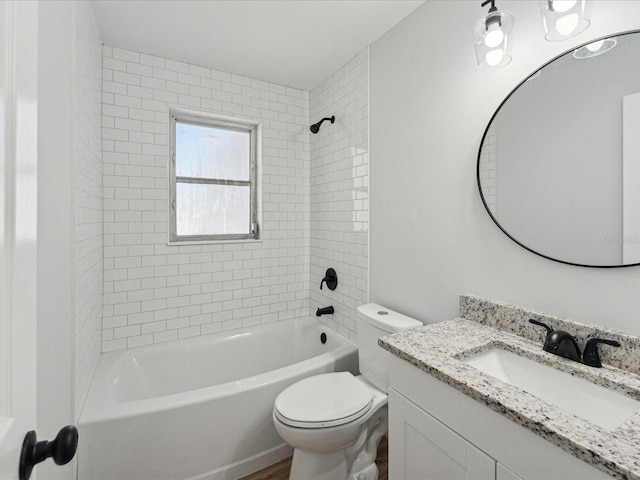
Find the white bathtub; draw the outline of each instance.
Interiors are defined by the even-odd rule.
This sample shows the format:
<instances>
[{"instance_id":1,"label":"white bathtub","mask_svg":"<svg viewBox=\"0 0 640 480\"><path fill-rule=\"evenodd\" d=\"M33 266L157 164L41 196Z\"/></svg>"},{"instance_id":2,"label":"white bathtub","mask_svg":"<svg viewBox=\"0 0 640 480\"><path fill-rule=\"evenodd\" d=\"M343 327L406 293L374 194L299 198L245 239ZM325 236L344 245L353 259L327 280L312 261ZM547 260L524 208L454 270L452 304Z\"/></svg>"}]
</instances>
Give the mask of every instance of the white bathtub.
<instances>
[{"instance_id":1,"label":"white bathtub","mask_svg":"<svg viewBox=\"0 0 640 480\"><path fill-rule=\"evenodd\" d=\"M236 479L273 463L291 454L291 449L280 439L273 425L271 415L275 397L286 387L304 377L326 372L347 370L357 374L357 349L352 343L324 327L313 319L299 319L127 350L103 354L79 422L78 480L141 480ZM323 332L328 336L324 345L320 338Z\"/></svg>"}]
</instances>

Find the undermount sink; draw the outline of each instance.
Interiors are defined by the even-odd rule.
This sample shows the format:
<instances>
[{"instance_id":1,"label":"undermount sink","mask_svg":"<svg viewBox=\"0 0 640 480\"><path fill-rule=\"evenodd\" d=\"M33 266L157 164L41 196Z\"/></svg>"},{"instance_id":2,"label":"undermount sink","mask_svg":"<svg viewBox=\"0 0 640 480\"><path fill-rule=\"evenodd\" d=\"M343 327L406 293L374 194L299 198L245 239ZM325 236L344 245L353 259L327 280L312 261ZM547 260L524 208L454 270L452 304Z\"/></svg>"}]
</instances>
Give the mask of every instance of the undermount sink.
<instances>
[{"instance_id":1,"label":"undermount sink","mask_svg":"<svg viewBox=\"0 0 640 480\"><path fill-rule=\"evenodd\" d=\"M609 431L614 430L640 409L640 402L583 379L541 364L530 359L499 348L493 348L462 360L464 362L504 382L523 390L560 409L589 421Z\"/></svg>"}]
</instances>

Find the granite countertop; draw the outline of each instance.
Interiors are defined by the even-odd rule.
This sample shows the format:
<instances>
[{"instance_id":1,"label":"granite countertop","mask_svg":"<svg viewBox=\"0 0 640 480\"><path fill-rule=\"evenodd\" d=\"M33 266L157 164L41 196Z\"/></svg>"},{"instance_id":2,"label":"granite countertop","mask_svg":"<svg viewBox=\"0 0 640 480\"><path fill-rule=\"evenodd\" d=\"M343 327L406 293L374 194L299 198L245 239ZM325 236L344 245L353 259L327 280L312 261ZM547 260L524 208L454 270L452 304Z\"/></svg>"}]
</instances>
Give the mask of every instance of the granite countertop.
<instances>
[{"instance_id":1,"label":"granite countertop","mask_svg":"<svg viewBox=\"0 0 640 480\"><path fill-rule=\"evenodd\" d=\"M541 341L537 343L516 334L463 318L457 318L379 338L379 344L385 349L478 401L604 472L615 477L640 480L640 412L636 413L613 431L609 431L595 424L564 411L516 387L501 381L461 361L474 354L495 347L505 349L565 372L585 379L636 399L640 401L640 376L630 371L605 365L601 368L589 367L543 351Z\"/></svg>"}]
</instances>

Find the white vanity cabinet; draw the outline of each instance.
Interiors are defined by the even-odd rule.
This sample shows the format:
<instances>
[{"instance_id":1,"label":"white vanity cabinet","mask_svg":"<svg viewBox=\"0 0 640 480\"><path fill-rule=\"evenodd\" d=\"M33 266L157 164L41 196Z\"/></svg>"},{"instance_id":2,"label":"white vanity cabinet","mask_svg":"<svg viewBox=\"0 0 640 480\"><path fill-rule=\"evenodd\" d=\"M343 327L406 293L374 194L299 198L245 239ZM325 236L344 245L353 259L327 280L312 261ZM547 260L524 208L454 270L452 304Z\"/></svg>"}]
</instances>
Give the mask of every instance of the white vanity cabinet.
<instances>
[{"instance_id":1,"label":"white vanity cabinet","mask_svg":"<svg viewBox=\"0 0 640 480\"><path fill-rule=\"evenodd\" d=\"M609 476L492 410L459 391L443 383L404 360L391 355L389 403L389 480L505 480L574 479L578 480L605 479Z\"/></svg>"},{"instance_id":2,"label":"white vanity cabinet","mask_svg":"<svg viewBox=\"0 0 640 480\"><path fill-rule=\"evenodd\" d=\"M393 390L389 391L389 417L394 419L389 428L389 460L390 478L395 479L472 480L495 480L495 460L480 450L407 399Z\"/></svg>"}]
</instances>

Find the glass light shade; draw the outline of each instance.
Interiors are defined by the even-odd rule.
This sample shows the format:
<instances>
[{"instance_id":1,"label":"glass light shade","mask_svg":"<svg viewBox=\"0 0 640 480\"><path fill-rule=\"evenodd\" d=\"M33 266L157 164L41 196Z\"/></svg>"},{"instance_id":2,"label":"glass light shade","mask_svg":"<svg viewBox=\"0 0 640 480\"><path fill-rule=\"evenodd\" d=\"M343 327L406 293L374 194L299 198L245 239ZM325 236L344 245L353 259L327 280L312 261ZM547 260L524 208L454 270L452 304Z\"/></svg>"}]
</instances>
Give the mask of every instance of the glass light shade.
<instances>
[{"instance_id":1,"label":"glass light shade","mask_svg":"<svg viewBox=\"0 0 640 480\"><path fill-rule=\"evenodd\" d=\"M481 18L477 21L473 31L473 38L478 65L482 68L497 68L505 66L511 62L511 39L515 17L511 12L498 10L489 13L487 16Z\"/></svg>"},{"instance_id":2,"label":"glass light shade","mask_svg":"<svg viewBox=\"0 0 640 480\"><path fill-rule=\"evenodd\" d=\"M559 41L567 39L576 35L586 30L590 23L591 4L590 0L539 0L545 34L545 38L549 41Z\"/></svg>"},{"instance_id":3,"label":"glass light shade","mask_svg":"<svg viewBox=\"0 0 640 480\"><path fill-rule=\"evenodd\" d=\"M607 52L615 47L617 43L616 39L612 38L608 38L602 40L596 41L584 46L577 49L573 52L573 57L577 59L582 59L591 58L602 54Z\"/></svg>"},{"instance_id":4,"label":"glass light shade","mask_svg":"<svg viewBox=\"0 0 640 480\"><path fill-rule=\"evenodd\" d=\"M577 0L555 0L553 3L553 9L557 12L563 13L568 11L574 7L577 2Z\"/></svg>"}]
</instances>

